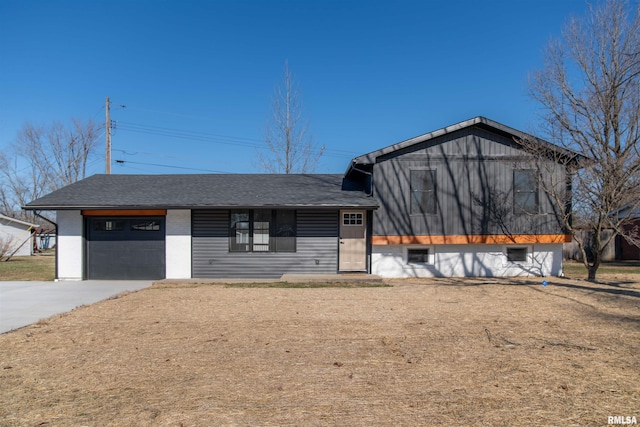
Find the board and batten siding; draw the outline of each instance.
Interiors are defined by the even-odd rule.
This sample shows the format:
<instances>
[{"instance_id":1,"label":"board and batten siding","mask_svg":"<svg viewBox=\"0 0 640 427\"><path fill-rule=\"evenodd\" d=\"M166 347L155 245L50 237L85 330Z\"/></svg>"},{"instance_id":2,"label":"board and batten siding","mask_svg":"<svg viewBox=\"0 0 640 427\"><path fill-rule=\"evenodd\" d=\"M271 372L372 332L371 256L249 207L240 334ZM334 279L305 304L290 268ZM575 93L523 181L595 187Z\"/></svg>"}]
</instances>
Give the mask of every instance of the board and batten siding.
<instances>
[{"instance_id":1,"label":"board and batten siding","mask_svg":"<svg viewBox=\"0 0 640 427\"><path fill-rule=\"evenodd\" d=\"M463 130L432 141L414 146L409 150L394 153L378 160L374 167L375 195L381 206L374 214L373 236L445 235L556 234L564 232L553 212L552 202L539 190L539 215L515 214L513 208L513 174L516 169L535 169L535 162L509 138L477 128ZM411 169L430 169L436 171L436 188L437 206L435 214L410 214L410 173ZM565 170L553 161L548 161L549 170L545 177L558 185L565 185Z\"/></svg>"},{"instance_id":2,"label":"board and batten siding","mask_svg":"<svg viewBox=\"0 0 640 427\"><path fill-rule=\"evenodd\" d=\"M296 252L229 252L229 210L192 210L192 278L274 278L286 274L336 274L338 261L338 240L339 210L306 210L297 210L296 217L297 236L296 241Z\"/></svg>"}]
</instances>

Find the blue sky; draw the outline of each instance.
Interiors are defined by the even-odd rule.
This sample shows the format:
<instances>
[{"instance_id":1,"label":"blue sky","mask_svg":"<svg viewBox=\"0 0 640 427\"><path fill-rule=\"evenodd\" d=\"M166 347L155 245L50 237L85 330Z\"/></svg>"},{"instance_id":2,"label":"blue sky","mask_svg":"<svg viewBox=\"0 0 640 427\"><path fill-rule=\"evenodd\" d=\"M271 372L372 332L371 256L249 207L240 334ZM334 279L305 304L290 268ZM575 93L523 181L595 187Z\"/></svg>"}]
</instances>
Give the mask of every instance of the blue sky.
<instances>
[{"instance_id":1,"label":"blue sky","mask_svg":"<svg viewBox=\"0 0 640 427\"><path fill-rule=\"evenodd\" d=\"M508 0L342 1L246 0L242 1L88 0L1 0L0 5L0 150L6 150L25 121L43 125L54 120L68 121L73 116L105 122L105 97L112 99L111 119L118 123L113 135L113 159L127 162L113 165L112 173L260 172L255 153L264 146L263 138L275 84L281 81L286 60L304 95L305 114L315 141L327 148L315 172L343 173L352 157L480 115L521 130L532 131L538 123L536 104L527 97L527 75L542 64L542 52L550 37L557 37L570 15L584 15L589 5L583 0ZM103 149L91 164L91 173L105 173Z\"/></svg>"}]
</instances>

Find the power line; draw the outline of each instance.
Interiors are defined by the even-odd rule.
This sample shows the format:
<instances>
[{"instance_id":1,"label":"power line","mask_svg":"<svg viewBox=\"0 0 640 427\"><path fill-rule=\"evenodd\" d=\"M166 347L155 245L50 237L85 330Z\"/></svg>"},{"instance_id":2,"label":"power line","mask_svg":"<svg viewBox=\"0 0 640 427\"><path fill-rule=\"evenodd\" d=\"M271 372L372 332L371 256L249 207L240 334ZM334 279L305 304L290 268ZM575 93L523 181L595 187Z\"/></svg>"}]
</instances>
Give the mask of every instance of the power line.
<instances>
[{"instance_id":1,"label":"power line","mask_svg":"<svg viewBox=\"0 0 640 427\"><path fill-rule=\"evenodd\" d=\"M117 121L118 128L125 130L144 132L166 136L171 136L196 139L197 140L217 140L240 145L244 145L252 147L257 147L260 140L248 138L236 137L204 132L176 129L150 125L146 125L126 122ZM254 144L250 142L254 140Z\"/></svg>"},{"instance_id":2,"label":"power line","mask_svg":"<svg viewBox=\"0 0 640 427\"><path fill-rule=\"evenodd\" d=\"M150 166L162 167L176 169L190 170L204 172L215 173L228 174L232 174L232 172L213 170L193 168L169 165L150 163L140 162L136 162L118 159L119 160L114 160L115 163L120 165L129 164L147 165Z\"/></svg>"},{"instance_id":3,"label":"power line","mask_svg":"<svg viewBox=\"0 0 640 427\"><path fill-rule=\"evenodd\" d=\"M131 170L139 171L146 174L149 174L149 171L146 169L142 168L138 168L121 164L119 164L118 167L121 168L125 168Z\"/></svg>"},{"instance_id":4,"label":"power line","mask_svg":"<svg viewBox=\"0 0 640 427\"><path fill-rule=\"evenodd\" d=\"M205 132L184 130L157 126L117 121L117 129L126 131L167 137L205 142L209 142L236 146L240 146L258 149L263 149L267 148L266 143L262 140L251 138L231 136ZM328 157L345 158L352 158L356 156L356 153L343 150L328 149L322 154Z\"/></svg>"},{"instance_id":5,"label":"power line","mask_svg":"<svg viewBox=\"0 0 640 427\"><path fill-rule=\"evenodd\" d=\"M92 117L95 119L96 119L99 114L102 115L105 107L106 106L102 105L101 106L96 113L94 113Z\"/></svg>"},{"instance_id":6,"label":"power line","mask_svg":"<svg viewBox=\"0 0 640 427\"><path fill-rule=\"evenodd\" d=\"M111 150L121 152L123 156L132 156L139 155L157 157L180 160L193 161L202 161L202 158L187 157L171 155L167 155L155 153L139 151L130 151L119 149L113 149ZM213 163L229 165L235 165L244 166L245 164L229 162L227 161L219 161L207 160L208 162Z\"/></svg>"}]
</instances>

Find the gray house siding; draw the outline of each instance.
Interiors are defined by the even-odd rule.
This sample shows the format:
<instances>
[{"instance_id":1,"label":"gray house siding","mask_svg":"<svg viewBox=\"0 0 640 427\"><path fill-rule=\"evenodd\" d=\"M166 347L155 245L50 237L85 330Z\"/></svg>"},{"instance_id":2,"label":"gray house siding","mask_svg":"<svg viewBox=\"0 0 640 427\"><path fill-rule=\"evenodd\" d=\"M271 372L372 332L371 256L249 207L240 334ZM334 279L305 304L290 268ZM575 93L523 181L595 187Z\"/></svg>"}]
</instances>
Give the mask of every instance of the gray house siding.
<instances>
[{"instance_id":1,"label":"gray house siding","mask_svg":"<svg viewBox=\"0 0 640 427\"><path fill-rule=\"evenodd\" d=\"M373 235L388 236L445 235L542 234L559 234L563 231L553 212L553 203L538 189L539 213L534 215L513 213L513 180L514 170L536 168L531 158L510 138L476 127L468 128L380 157L373 166L374 194L381 206L374 214ZM428 169L436 171L436 209L434 214L410 214L410 173L412 169ZM549 159L545 178L562 186L566 185L563 167Z\"/></svg>"},{"instance_id":2,"label":"gray house siding","mask_svg":"<svg viewBox=\"0 0 640 427\"><path fill-rule=\"evenodd\" d=\"M192 215L192 278L231 278L235 277L252 278L279 277L284 273L309 274L336 274L338 261L337 256L339 211L331 209L327 210L310 210L302 209L297 211L296 220L297 233L296 244L296 252L241 253L237 252L229 252L229 210L193 210Z\"/></svg>"}]
</instances>

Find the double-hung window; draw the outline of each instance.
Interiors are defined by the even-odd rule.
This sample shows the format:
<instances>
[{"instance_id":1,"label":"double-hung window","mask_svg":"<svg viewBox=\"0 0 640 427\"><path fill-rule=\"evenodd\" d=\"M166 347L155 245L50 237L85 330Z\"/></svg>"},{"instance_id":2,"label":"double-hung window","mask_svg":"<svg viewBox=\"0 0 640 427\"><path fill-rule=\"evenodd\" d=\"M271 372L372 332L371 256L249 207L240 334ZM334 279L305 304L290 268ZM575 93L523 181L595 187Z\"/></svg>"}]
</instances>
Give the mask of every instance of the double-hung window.
<instances>
[{"instance_id":1,"label":"double-hung window","mask_svg":"<svg viewBox=\"0 0 640 427\"><path fill-rule=\"evenodd\" d=\"M252 251L257 252L268 252L270 249L270 238L271 216L271 210L255 210L253 213L253 236Z\"/></svg>"},{"instance_id":2,"label":"double-hung window","mask_svg":"<svg viewBox=\"0 0 640 427\"><path fill-rule=\"evenodd\" d=\"M250 247L250 211L246 210L247 211L232 211L230 217L230 227L229 250L233 252L249 252L251 248Z\"/></svg>"},{"instance_id":3,"label":"double-hung window","mask_svg":"<svg viewBox=\"0 0 640 427\"><path fill-rule=\"evenodd\" d=\"M293 210L276 210L275 213L274 229L275 243L274 250L277 252L296 252L296 212Z\"/></svg>"},{"instance_id":4,"label":"double-hung window","mask_svg":"<svg viewBox=\"0 0 640 427\"><path fill-rule=\"evenodd\" d=\"M411 214L436 214L436 170L410 170L410 210Z\"/></svg>"},{"instance_id":5,"label":"double-hung window","mask_svg":"<svg viewBox=\"0 0 640 427\"><path fill-rule=\"evenodd\" d=\"M257 209L255 210L235 210L230 212L229 252L296 252L296 216L294 210L283 210Z\"/></svg>"},{"instance_id":6,"label":"double-hung window","mask_svg":"<svg viewBox=\"0 0 640 427\"><path fill-rule=\"evenodd\" d=\"M538 188L536 180L535 170L527 169L523 169L519 170L514 170L513 181L514 207L514 214L535 214L539 212Z\"/></svg>"}]
</instances>

